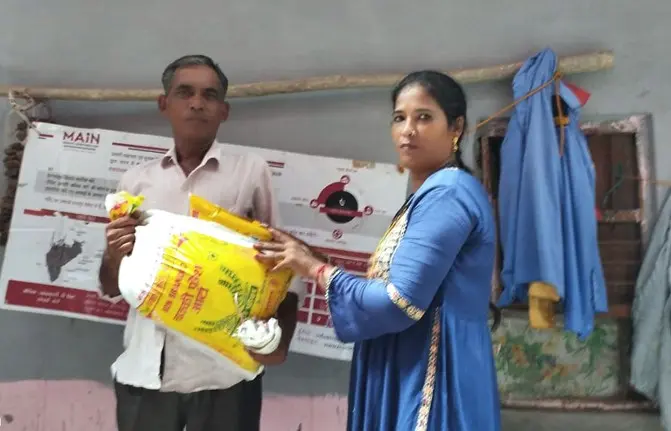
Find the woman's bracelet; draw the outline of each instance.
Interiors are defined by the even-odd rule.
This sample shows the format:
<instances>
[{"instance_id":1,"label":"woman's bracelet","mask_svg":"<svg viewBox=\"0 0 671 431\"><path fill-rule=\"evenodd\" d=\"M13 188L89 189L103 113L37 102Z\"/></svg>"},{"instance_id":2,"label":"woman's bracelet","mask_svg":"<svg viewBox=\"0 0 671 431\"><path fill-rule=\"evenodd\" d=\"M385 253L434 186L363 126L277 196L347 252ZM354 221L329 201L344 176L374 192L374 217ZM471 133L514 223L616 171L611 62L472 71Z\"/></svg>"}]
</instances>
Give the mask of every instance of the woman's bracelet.
<instances>
[{"instance_id":1,"label":"woman's bracelet","mask_svg":"<svg viewBox=\"0 0 671 431\"><path fill-rule=\"evenodd\" d=\"M329 295L332 282L336 275L341 271L340 268L336 267L332 267L329 274L328 275L323 286L326 305L330 312L330 310Z\"/></svg>"},{"instance_id":2,"label":"woman's bracelet","mask_svg":"<svg viewBox=\"0 0 671 431\"><path fill-rule=\"evenodd\" d=\"M328 307L329 293L329 288L332 281L335 275L339 272L339 268L330 265L325 263L320 265L314 273L313 279L316 285L320 287L324 290L325 300Z\"/></svg>"},{"instance_id":3,"label":"woman's bracelet","mask_svg":"<svg viewBox=\"0 0 671 431\"><path fill-rule=\"evenodd\" d=\"M318 268L316 272L314 280L316 284L321 285L321 280L323 277L324 273L328 266L328 264L323 264L318 267Z\"/></svg>"}]
</instances>

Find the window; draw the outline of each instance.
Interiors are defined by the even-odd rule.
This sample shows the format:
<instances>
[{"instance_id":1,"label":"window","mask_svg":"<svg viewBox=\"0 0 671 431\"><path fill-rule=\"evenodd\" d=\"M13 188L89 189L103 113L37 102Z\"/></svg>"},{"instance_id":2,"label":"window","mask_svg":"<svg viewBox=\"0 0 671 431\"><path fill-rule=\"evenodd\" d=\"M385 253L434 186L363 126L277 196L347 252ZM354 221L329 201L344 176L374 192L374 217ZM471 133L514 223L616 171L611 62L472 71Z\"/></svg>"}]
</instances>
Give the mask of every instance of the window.
<instances>
[{"instance_id":1,"label":"window","mask_svg":"<svg viewBox=\"0 0 671 431\"><path fill-rule=\"evenodd\" d=\"M597 175L595 211L600 215L598 235L602 263L606 280L609 303L609 316L616 318L629 318L636 279L642 260L653 205L654 189L651 185L649 155L648 116L633 116L622 120L583 124L582 128L587 138ZM490 124L479 138L480 146L478 165L481 171L482 181L490 194L495 213L497 209L498 188L500 165L500 148L506 131L507 121L495 121ZM497 299L501 291L499 274L503 257L502 251L499 245L491 294ZM517 304L510 308L525 309L527 305Z\"/></svg>"}]
</instances>

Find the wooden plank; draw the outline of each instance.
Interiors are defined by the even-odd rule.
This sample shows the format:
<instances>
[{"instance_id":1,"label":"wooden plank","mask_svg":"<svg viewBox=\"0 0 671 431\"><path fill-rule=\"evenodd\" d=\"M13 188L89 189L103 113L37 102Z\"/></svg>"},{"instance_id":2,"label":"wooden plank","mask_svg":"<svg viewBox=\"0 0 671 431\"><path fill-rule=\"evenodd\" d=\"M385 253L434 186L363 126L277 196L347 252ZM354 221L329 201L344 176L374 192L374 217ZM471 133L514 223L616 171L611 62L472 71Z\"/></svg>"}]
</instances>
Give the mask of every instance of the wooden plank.
<instances>
[{"instance_id":1,"label":"wooden plank","mask_svg":"<svg viewBox=\"0 0 671 431\"><path fill-rule=\"evenodd\" d=\"M249 97L259 97L271 95L333 90L382 87L391 87L403 77L404 73L396 74L346 75L336 75L281 81L272 81L231 85L228 92L228 98ZM123 89L31 88L22 86L0 86L0 95L8 94L12 91L25 92L35 99L107 101L154 101L165 92L161 89ZM610 50L577 55L560 57L558 67L564 74L571 74L593 72L613 68L614 55ZM463 84L502 80L512 78L525 61L470 69L462 69L447 71L452 77Z\"/></svg>"}]
</instances>

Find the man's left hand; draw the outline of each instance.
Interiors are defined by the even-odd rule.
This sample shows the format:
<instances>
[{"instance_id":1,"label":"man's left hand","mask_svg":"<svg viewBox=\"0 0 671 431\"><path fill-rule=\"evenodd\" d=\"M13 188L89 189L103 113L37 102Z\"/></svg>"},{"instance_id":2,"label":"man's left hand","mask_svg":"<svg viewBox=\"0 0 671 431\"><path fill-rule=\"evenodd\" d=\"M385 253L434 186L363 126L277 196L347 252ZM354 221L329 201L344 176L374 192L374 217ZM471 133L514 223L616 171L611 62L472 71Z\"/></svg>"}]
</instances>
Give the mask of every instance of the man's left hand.
<instances>
[{"instance_id":1,"label":"man's left hand","mask_svg":"<svg viewBox=\"0 0 671 431\"><path fill-rule=\"evenodd\" d=\"M246 343L248 354L256 361L265 366L279 365L285 362L288 354L289 348L295 329L297 321L298 297L295 293L290 292L282 302L279 307L276 314L276 320L272 319L266 322L244 322L243 324L253 331L248 334L256 334L257 338ZM270 336L271 333L277 335L278 331L281 338L278 344L274 350L268 349L261 354L259 346L271 347L268 341L272 338L274 343L277 341L275 337Z\"/></svg>"},{"instance_id":2,"label":"man's left hand","mask_svg":"<svg viewBox=\"0 0 671 431\"><path fill-rule=\"evenodd\" d=\"M287 357L287 353L286 349L281 346L273 352L267 355L256 353L250 350L247 350L247 353L257 362L264 366L273 366L280 365L285 362Z\"/></svg>"}]
</instances>

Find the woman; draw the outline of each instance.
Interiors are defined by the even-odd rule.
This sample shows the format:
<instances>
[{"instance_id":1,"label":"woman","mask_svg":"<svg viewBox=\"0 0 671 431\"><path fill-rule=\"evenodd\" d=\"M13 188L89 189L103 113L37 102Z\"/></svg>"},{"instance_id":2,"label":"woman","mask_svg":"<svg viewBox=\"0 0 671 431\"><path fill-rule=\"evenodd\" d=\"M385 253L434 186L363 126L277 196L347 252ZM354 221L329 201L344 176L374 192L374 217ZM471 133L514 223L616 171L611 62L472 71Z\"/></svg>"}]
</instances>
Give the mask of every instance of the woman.
<instances>
[{"instance_id":1,"label":"woman","mask_svg":"<svg viewBox=\"0 0 671 431\"><path fill-rule=\"evenodd\" d=\"M302 276L311 277L325 288L333 326L340 341L355 343L350 382L348 431L407 431L411 430L496 431L500 429L499 401L491 338L488 323L489 299L495 249L495 225L488 197L482 185L468 171L461 159L461 143L466 123L466 103L464 91L452 78L438 72L422 71L407 75L392 91L393 110L391 133L403 167L409 170L413 192L396 216L372 257L367 277L363 278L323 263L306 245L287 234L274 230L274 242L259 244L259 259L278 268L289 267Z\"/></svg>"}]
</instances>

